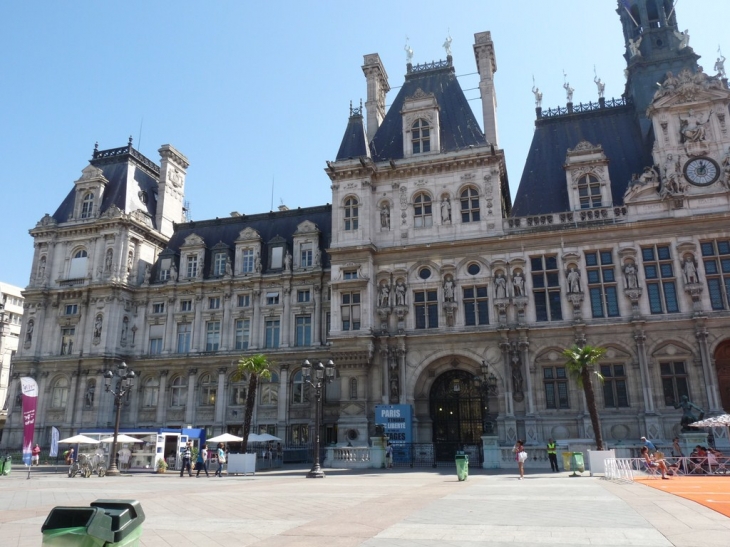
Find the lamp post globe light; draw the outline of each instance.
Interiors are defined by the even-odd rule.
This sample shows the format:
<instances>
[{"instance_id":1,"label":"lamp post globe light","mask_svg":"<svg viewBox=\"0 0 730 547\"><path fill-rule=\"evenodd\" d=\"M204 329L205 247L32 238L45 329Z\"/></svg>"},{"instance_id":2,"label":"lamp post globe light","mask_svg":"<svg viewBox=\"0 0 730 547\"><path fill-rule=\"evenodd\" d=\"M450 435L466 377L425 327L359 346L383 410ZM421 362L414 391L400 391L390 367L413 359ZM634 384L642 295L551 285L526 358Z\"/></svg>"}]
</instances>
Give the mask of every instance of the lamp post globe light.
<instances>
[{"instance_id":1,"label":"lamp post globe light","mask_svg":"<svg viewBox=\"0 0 730 547\"><path fill-rule=\"evenodd\" d=\"M123 399L129 392L132 388L134 384L135 375L134 371L130 370L125 362L121 362L117 367L117 371L107 370L104 375L105 387L105 391L109 392L114 396L116 412L114 434L110 454L110 461L106 475L120 475L117 465L117 440L119 432L121 408ZM112 381L115 377L119 379L114 390L112 387Z\"/></svg>"},{"instance_id":2,"label":"lamp post globe light","mask_svg":"<svg viewBox=\"0 0 730 547\"><path fill-rule=\"evenodd\" d=\"M320 466L320 437L322 406L321 400L323 388L326 383L331 383L334 378L335 372L335 365L333 361L329 359L325 365L320 360L314 367L309 360L305 360L302 365L302 373L303 381L311 386L315 389L316 404L315 417L314 459L312 468L306 475L307 478L324 478L325 474Z\"/></svg>"}]
</instances>

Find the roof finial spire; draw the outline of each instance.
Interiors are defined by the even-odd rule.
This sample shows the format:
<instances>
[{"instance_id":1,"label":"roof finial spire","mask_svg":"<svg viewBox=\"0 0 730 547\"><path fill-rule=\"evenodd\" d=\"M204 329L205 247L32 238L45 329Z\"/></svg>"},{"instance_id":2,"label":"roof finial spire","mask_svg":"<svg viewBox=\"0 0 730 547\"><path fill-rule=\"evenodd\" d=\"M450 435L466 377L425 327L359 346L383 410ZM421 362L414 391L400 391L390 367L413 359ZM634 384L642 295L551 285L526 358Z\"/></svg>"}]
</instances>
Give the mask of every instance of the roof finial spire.
<instances>
[{"instance_id":1,"label":"roof finial spire","mask_svg":"<svg viewBox=\"0 0 730 547\"><path fill-rule=\"evenodd\" d=\"M129 146L132 146L133 140L133 138L130 134L128 141Z\"/></svg>"}]
</instances>

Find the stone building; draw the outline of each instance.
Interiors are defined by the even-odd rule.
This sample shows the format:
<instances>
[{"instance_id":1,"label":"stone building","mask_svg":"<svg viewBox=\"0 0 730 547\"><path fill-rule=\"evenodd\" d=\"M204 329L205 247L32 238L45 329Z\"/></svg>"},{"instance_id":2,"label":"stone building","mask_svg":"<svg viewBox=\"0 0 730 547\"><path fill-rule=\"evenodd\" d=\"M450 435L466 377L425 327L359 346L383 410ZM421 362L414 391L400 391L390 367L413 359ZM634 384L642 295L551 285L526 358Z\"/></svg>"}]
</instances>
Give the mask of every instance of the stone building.
<instances>
[{"instance_id":1,"label":"stone building","mask_svg":"<svg viewBox=\"0 0 730 547\"><path fill-rule=\"evenodd\" d=\"M674 406L684 394L711 414L730 408L730 231L727 224L730 186L729 92L721 59L711 75L702 70L668 0L636 0L630 12L618 3L626 50L626 91L620 99L606 99L598 79L599 101L575 104L566 81L566 106L544 109L537 89L534 137L513 203L497 127L495 46L488 31L475 34L474 50L484 118L477 120L458 82L448 43L446 61L407 66L404 82L386 110L389 77L377 53L364 56L367 99L363 107L352 109L336 159L327 163L334 205L186 223L182 206L187 160L171 146L162 146L159 167L132 148L97 151L61 207L31 230L36 246L32 279L25 293L24 344L16 360L18 373L37 376L43 396L40 431L57 424L66 430L111 423L111 402L98 389L103 371L122 358L139 374L139 383L123 410L123 422L140 426L194 425L214 433L240 430L244 387L230 379L238 355L263 351L277 362L273 379L258 394L255 425L298 445L309 438L314 406L299 369L303 359L334 359L338 379L327 388L323 419L327 442L364 444L374 432L375 404L410 405L413 439L451 456L454 445L477 446L487 441L510 447L519 437L534 445L550 438L590 439L593 433L581 391L567 376L560 351L576 342L607 347L598 401L604 436L610 444L646 437L668 440L678 431L681 412ZM17 412L4 442L20 443Z\"/></svg>"},{"instance_id":2,"label":"stone building","mask_svg":"<svg viewBox=\"0 0 730 547\"><path fill-rule=\"evenodd\" d=\"M0 402L2 406L0 410L0 437L7 417L7 411L10 405L8 398L8 389L11 373L11 362L18 348L18 342L20 333L23 310L22 288L0 282Z\"/></svg>"}]
</instances>

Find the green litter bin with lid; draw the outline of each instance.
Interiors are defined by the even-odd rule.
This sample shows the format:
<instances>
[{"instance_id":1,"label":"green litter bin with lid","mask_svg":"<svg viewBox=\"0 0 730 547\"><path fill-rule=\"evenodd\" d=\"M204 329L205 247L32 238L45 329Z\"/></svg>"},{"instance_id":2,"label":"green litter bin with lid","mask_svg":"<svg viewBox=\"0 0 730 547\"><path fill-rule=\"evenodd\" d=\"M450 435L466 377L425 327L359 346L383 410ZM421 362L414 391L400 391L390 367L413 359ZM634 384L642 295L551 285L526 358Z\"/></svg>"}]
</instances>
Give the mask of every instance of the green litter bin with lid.
<instances>
[{"instance_id":1,"label":"green litter bin with lid","mask_svg":"<svg viewBox=\"0 0 730 547\"><path fill-rule=\"evenodd\" d=\"M10 473L12 466L12 457L9 455L0 457L0 475L7 475Z\"/></svg>"},{"instance_id":2,"label":"green litter bin with lid","mask_svg":"<svg viewBox=\"0 0 730 547\"><path fill-rule=\"evenodd\" d=\"M468 477L468 471L469 461L468 456L462 451L457 451L455 458L456 467L457 473L457 477L459 481L465 481Z\"/></svg>"},{"instance_id":3,"label":"green litter bin with lid","mask_svg":"<svg viewBox=\"0 0 730 547\"><path fill-rule=\"evenodd\" d=\"M138 546L142 531L142 522L146 519L141 507L137 500L97 500L88 507L57 507L52 510L41 529L43 536L43 545L55 547L107 547L118 546L131 547Z\"/></svg>"},{"instance_id":4,"label":"green litter bin with lid","mask_svg":"<svg viewBox=\"0 0 730 547\"><path fill-rule=\"evenodd\" d=\"M571 460L571 468L575 474L576 472L583 473L585 470L585 466L582 452L573 452Z\"/></svg>"}]
</instances>

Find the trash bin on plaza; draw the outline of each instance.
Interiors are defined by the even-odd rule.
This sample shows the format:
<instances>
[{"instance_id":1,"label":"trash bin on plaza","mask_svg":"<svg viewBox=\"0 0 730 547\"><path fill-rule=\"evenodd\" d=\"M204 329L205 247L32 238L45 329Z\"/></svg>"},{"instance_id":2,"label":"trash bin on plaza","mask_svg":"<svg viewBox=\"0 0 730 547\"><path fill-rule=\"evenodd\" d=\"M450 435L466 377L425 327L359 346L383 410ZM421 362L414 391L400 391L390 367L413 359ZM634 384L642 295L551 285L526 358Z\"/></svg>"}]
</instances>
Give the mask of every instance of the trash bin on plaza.
<instances>
[{"instance_id":1,"label":"trash bin on plaza","mask_svg":"<svg viewBox=\"0 0 730 547\"><path fill-rule=\"evenodd\" d=\"M468 477L468 469L469 461L468 456L462 451L457 451L456 453L455 460L457 473L457 477L459 481L465 481Z\"/></svg>"},{"instance_id":2,"label":"trash bin on plaza","mask_svg":"<svg viewBox=\"0 0 730 547\"><path fill-rule=\"evenodd\" d=\"M567 452L562 452L563 467L565 471L571 471L571 460L574 452L570 452L566 451Z\"/></svg>"},{"instance_id":3,"label":"trash bin on plaza","mask_svg":"<svg viewBox=\"0 0 730 547\"><path fill-rule=\"evenodd\" d=\"M571 468L575 474L576 471L582 473L585 471L585 467L584 460L582 452L573 452L571 460Z\"/></svg>"},{"instance_id":4,"label":"trash bin on plaza","mask_svg":"<svg viewBox=\"0 0 730 547\"><path fill-rule=\"evenodd\" d=\"M41 529L43 536L42 545L57 547L110 547L115 546L134 547L139 545L139 539L142 533L142 522L146 519L141 507L137 500L97 500L88 507L56 507L51 511Z\"/></svg>"},{"instance_id":5,"label":"trash bin on plaza","mask_svg":"<svg viewBox=\"0 0 730 547\"><path fill-rule=\"evenodd\" d=\"M7 475L10 473L12 466L12 457L9 455L0 458L0 475Z\"/></svg>"}]
</instances>

